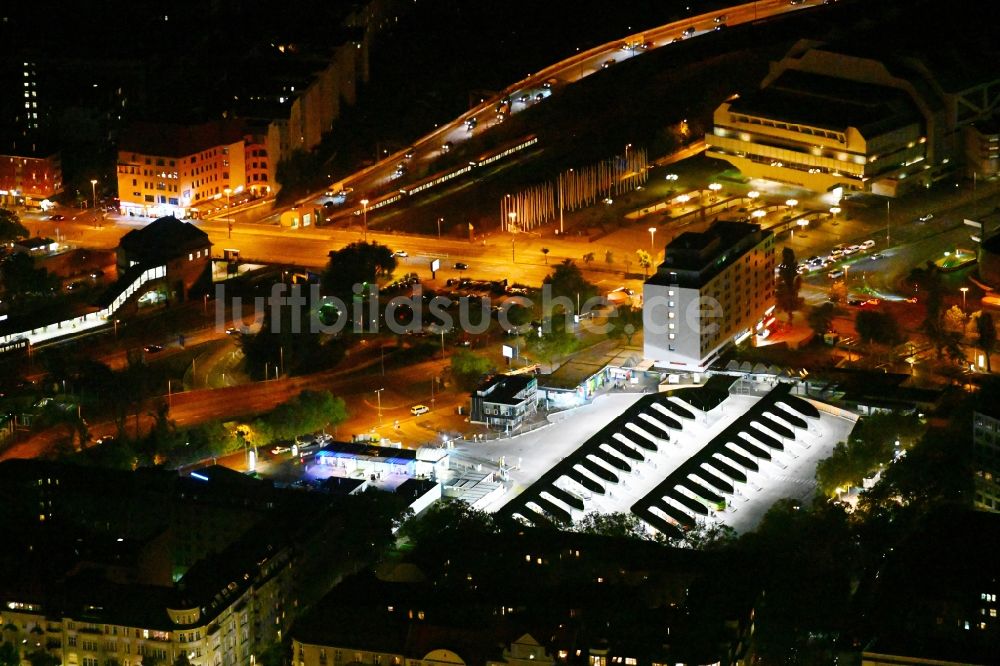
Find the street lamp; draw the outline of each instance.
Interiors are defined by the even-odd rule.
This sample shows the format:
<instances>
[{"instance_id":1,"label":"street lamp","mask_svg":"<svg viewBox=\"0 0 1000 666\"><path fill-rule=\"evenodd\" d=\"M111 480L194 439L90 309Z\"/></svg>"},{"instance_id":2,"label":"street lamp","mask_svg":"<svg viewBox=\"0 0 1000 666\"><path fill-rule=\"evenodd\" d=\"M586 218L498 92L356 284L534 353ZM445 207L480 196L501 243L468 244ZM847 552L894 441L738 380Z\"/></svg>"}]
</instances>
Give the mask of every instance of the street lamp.
<instances>
[{"instance_id":1,"label":"street lamp","mask_svg":"<svg viewBox=\"0 0 1000 666\"><path fill-rule=\"evenodd\" d=\"M658 229L655 227L649 227L648 230L651 236L651 252L655 255L655 233Z\"/></svg>"},{"instance_id":2,"label":"street lamp","mask_svg":"<svg viewBox=\"0 0 1000 666\"><path fill-rule=\"evenodd\" d=\"M722 185L718 183L713 182L708 185L708 189L712 191L712 195L713 201L718 194L721 189L722 189Z\"/></svg>"},{"instance_id":3,"label":"street lamp","mask_svg":"<svg viewBox=\"0 0 1000 666\"><path fill-rule=\"evenodd\" d=\"M93 207L96 212L96 185L98 181L95 179L91 179L90 182L92 186L92 193Z\"/></svg>"},{"instance_id":4,"label":"street lamp","mask_svg":"<svg viewBox=\"0 0 1000 666\"><path fill-rule=\"evenodd\" d=\"M686 194L681 194L683 195L678 196L676 200L677 202L681 204L685 204L689 202L690 200L690 196Z\"/></svg>"},{"instance_id":5,"label":"street lamp","mask_svg":"<svg viewBox=\"0 0 1000 666\"><path fill-rule=\"evenodd\" d=\"M441 222L442 224L444 218L443 217L439 217L438 219L437 217L437 229L438 235L437 233L439 240L441 237Z\"/></svg>"},{"instance_id":6,"label":"street lamp","mask_svg":"<svg viewBox=\"0 0 1000 666\"><path fill-rule=\"evenodd\" d=\"M375 391L378 401L378 417L379 423L381 426L382 419L381 396L381 392L384 392L384 387L376 390Z\"/></svg>"},{"instance_id":7,"label":"street lamp","mask_svg":"<svg viewBox=\"0 0 1000 666\"><path fill-rule=\"evenodd\" d=\"M233 225L230 207L231 205L231 189L227 187L223 189L227 199L227 218L228 234L228 238L231 238L231 234Z\"/></svg>"},{"instance_id":8,"label":"street lamp","mask_svg":"<svg viewBox=\"0 0 1000 666\"><path fill-rule=\"evenodd\" d=\"M963 300L963 312L967 311L966 310L967 300L967 292L969 291L969 287L961 287L960 290L962 292Z\"/></svg>"},{"instance_id":9,"label":"street lamp","mask_svg":"<svg viewBox=\"0 0 1000 666\"><path fill-rule=\"evenodd\" d=\"M757 209L757 210L752 211L751 216L758 219L762 218L767 215L766 211L762 209Z\"/></svg>"},{"instance_id":10,"label":"street lamp","mask_svg":"<svg viewBox=\"0 0 1000 666\"><path fill-rule=\"evenodd\" d=\"M370 201L366 198L359 201L362 205L363 209L363 238L366 243L367 241L367 206Z\"/></svg>"},{"instance_id":11,"label":"street lamp","mask_svg":"<svg viewBox=\"0 0 1000 666\"><path fill-rule=\"evenodd\" d=\"M508 229L511 233L512 251L512 263L515 263L515 253L516 223L517 212L511 211L508 214L509 221L508 225Z\"/></svg>"},{"instance_id":12,"label":"street lamp","mask_svg":"<svg viewBox=\"0 0 1000 666\"><path fill-rule=\"evenodd\" d=\"M798 200L794 199L788 199L785 203L788 208L791 209L795 208L798 204Z\"/></svg>"}]
</instances>

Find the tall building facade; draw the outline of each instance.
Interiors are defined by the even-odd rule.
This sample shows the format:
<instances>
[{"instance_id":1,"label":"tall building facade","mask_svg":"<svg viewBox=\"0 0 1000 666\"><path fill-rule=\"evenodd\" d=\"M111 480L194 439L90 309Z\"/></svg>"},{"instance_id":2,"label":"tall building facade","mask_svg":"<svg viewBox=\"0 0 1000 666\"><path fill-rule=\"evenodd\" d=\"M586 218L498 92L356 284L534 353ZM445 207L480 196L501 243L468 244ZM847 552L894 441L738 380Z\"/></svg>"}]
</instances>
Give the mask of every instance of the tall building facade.
<instances>
[{"instance_id":1,"label":"tall building facade","mask_svg":"<svg viewBox=\"0 0 1000 666\"><path fill-rule=\"evenodd\" d=\"M184 125L141 123L134 124L123 134L119 142L117 173L118 192L122 214L152 217L173 216L180 218L196 216L200 213L199 207L247 192L256 196L270 195L273 181L273 169L263 133L258 134L249 126L239 121L215 121L198 125Z\"/></svg>"},{"instance_id":2,"label":"tall building facade","mask_svg":"<svg viewBox=\"0 0 1000 666\"><path fill-rule=\"evenodd\" d=\"M974 504L977 509L1000 513L1000 413L989 414L977 411L974 415L973 438L973 459L975 475L975 497Z\"/></svg>"},{"instance_id":3,"label":"tall building facade","mask_svg":"<svg viewBox=\"0 0 1000 666\"><path fill-rule=\"evenodd\" d=\"M773 309L775 256L773 235L758 225L732 222L717 222L704 232L684 232L666 246L664 261L645 283L643 291L644 356L661 369L694 372L702 371L714 362L725 347L741 341L762 327L764 319Z\"/></svg>"}]
</instances>

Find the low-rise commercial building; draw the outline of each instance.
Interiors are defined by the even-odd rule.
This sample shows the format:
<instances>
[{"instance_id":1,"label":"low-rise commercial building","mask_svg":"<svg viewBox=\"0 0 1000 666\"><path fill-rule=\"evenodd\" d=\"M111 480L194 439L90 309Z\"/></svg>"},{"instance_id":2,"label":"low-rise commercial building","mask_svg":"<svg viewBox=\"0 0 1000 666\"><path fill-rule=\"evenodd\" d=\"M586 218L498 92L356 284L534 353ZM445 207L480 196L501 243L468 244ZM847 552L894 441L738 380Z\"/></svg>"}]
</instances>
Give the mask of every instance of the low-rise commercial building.
<instances>
[{"instance_id":1,"label":"low-rise commercial building","mask_svg":"<svg viewBox=\"0 0 1000 666\"><path fill-rule=\"evenodd\" d=\"M775 258L773 235L758 225L732 222L716 222L705 232L683 232L666 247L664 261L643 285L644 356L656 367L668 370L695 372L703 371L717 359L724 348L749 336L760 327L773 308Z\"/></svg>"},{"instance_id":2,"label":"low-rise commercial building","mask_svg":"<svg viewBox=\"0 0 1000 666\"><path fill-rule=\"evenodd\" d=\"M532 375L521 374L517 375L496 375L487 379L473 392L471 402L470 422L483 424L510 432L517 429L537 410L537 379Z\"/></svg>"}]
</instances>

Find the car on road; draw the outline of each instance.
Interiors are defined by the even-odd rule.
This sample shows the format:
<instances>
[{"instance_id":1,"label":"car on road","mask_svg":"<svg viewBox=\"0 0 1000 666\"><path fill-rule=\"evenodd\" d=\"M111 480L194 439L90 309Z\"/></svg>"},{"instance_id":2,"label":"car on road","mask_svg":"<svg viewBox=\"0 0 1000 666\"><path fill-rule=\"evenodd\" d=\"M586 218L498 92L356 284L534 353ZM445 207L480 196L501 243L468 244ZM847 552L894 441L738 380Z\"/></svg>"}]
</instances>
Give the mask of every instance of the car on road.
<instances>
[{"instance_id":1,"label":"car on road","mask_svg":"<svg viewBox=\"0 0 1000 666\"><path fill-rule=\"evenodd\" d=\"M844 277L845 273L842 269L837 269L827 274L830 279L839 279Z\"/></svg>"},{"instance_id":2,"label":"car on road","mask_svg":"<svg viewBox=\"0 0 1000 666\"><path fill-rule=\"evenodd\" d=\"M713 20L714 23L718 24L722 24L726 22L728 17L726 17L728 16L724 14L722 15L716 16Z\"/></svg>"},{"instance_id":3,"label":"car on road","mask_svg":"<svg viewBox=\"0 0 1000 666\"><path fill-rule=\"evenodd\" d=\"M456 262L454 265L454 269L459 270L467 270L469 267L467 263L461 262Z\"/></svg>"},{"instance_id":4,"label":"car on road","mask_svg":"<svg viewBox=\"0 0 1000 666\"><path fill-rule=\"evenodd\" d=\"M431 410L425 405L420 404L411 407L410 411L412 415L417 416L425 414Z\"/></svg>"},{"instance_id":5,"label":"car on road","mask_svg":"<svg viewBox=\"0 0 1000 666\"><path fill-rule=\"evenodd\" d=\"M917 218L919 223L924 223L929 221L934 218L934 214L932 213L928 213Z\"/></svg>"},{"instance_id":6,"label":"car on road","mask_svg":"<svg viewBox=\"0 0 1000 666\"><path fill-rule=\"evenodd\" d=\"M84 283L80 281L75 281L66 285L66 290L71 291L76 290L84 286Z\"/></svg>"},{"instance_id":7,"label":"car on road","mask_svg":"<svg viewBox=\"0 0 1000 666\"><path fill-rule=\"evenodd\" d=\"M864 249L869 249L874 247L875 245L875 241L870 239L869 239L860 244L859 248Z\"/></svg>"},{"instance_id":8,"label":"car on road","mask_svg":"<svg viewBox=\"0 0 1000 666\"><path fill-rule=\"evenodd\" d=\"M616 60L612 58L607 60L602 64L602 68L607 68L615 64Z\"/></svg>"},{"instance_id":9,"label":"car on road","mask_svg":"<svg viewBox=\"0 0 1000 666\"><path fill-rule=\"evenodd\" d=\"M409 256L406 250L399 250L395 252L394 251L393 256L402 258L406 258Z\"/></svg>"},{"instance_id":10,"label":"car on road","mask_svg":"<svg viewBox=\"0 0 1000 666\"><path fill-rule=\"evenodd\" d=\"M849 306L855 307L859 307L863 305L864 301L861 299L849 299L847 303L848 303Z\"/></svg>"},{"instance_id":11,"label":"car on road","mask_svg":"<svg viewBox=\"0 0 1000 666\"><path fill-rule=\"evenodd\" d=\"M286 445L279 445L274 447L270 450L271 454L276 456L286 452L291 451L290 446Z\"/></svg>"},{"instance_id":12,"label":"car on road","mask_svg":"<svg viewBox=\"0 0 1000 666\"><path fill-rule=\"evenodd\" d=\"M453 147L453 146L452 142L448 141L447 141L442 145L442 149L441 149L443 153L448 153Z\"/></svg>"},{"instance_id":13,"label":"car on road","mask_svg":"<svg viewBox=\"0 0 1000 666\"><path fill-rule=\"evenodd\" d=\"M404 155L404 159L407 160L411 160L414 156L415 153L413 148L409 148Z\"/></svg>"},{"instance_id":14,"label":"car on road","mask_svg":"<svg viewBox=\"0 0 1000 666\"><path fill-rule=\"evenodd\" d=\"M160 345L151 344L153 345L147 345L143 347L144 352L152 354L153 353L157 353L163 350L165 348Z\"/></svg>"},{"instance_id":15,"label":"car on road","mask_svg":"<svg viewBox=\"0 0 1000 666\"><path fill-rule=\"evenodd\" d=\"M715 26L714 29L716 32L724 30L727 26L724 22Z\"/></svg>"},{"instance_id":16,"label":"car on road","mask_svg":"<svg viewBox=\"0 0 1000 666\"><path fill-rule=\"evenodd\" d=\"M465 120L465 125L468 131L474 130L478 123L478 120L473 117Z\"/></svg>"},{"instance_id":17,"label":"car on road","mask_svg":"<svg viewBox=\"0 0 1000 666\"><path fill-rule=\"evenodd\" d=\"M226 329L226 334L231 336L240 334L240 332L237 328L231 327Z\"/></svg>"},{"instance_id":18,"label":"car on road","mask_svg":"<svg viewBox=\"0 0 1000 666\"><path fill-rule=\"evenodd\" d=\"M882 258L886 255L880 252L877 252L870 255L870 259L873 260L877 260Z\"/></svg>"},{"instance_id":19,"label":"car on road","mask_svg":"<svg viewBox=\"0 0 1000 666\"><path fill-rule=\"evenodd\" d=\"M689 26L689 27L685 29L682 33L683 38L684 37L690 37L694 35L696 31L695 27L693 26Z\"/></svg>"},{"instance_id":20,"label":"car on road","mask_svg":"<svg viewBox=\"0 0 1000 666\"><path fill-rule=\"evenodd\" d=\"M48 219L52 221L61 221L65 219L63 215L59 214L53 214L55 215L50 215Z\"/></svg>"},{"instance_id":21,"label":"car on road","mask_svg":"<svg viewBox=\"0 0 1000 666\"><path fill-rule=\"evenodd\" d=\"M555 78L550 78L542 84L543 88L551 90L559 81Z\"/></svg>"}]
</instances>

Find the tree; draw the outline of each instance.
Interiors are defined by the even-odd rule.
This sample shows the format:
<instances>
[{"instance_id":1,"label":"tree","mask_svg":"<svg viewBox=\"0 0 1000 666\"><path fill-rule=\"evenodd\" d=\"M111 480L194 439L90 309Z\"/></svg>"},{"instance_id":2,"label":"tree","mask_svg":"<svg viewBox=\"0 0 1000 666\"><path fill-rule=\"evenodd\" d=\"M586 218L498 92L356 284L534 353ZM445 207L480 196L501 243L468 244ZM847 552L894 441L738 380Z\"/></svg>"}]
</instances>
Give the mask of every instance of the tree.
<instances>
[{"instance_id":1,"label":"tree","mask_svg":"<svg viewBox=\"0 0 1000 666\"><path fill-rule=\"evenodd\" d=\"M808 324L815 334L821 336L828 332L831 328L834 317L836 313L836 308L833 302L827 302L810 308L807 318Z\"/></svg>"},{"instance_id":2,"label":"tree","mask_svg":"<svg viewBox=\"0 0 1000 666\"><path fill-rule=\"evenodd\" d=\"M547 257L551 249L547 248L542 248L541 251L544 257L545 263L547 266Z\"/></svg>"},{"instance_id":3,"label":"tree","mask_svg":"<svg viewBox=\"0 0 1000 666\"><path fill-rule=\"evenodd\" d=\"M955 305L948 309L943 316L943 326L945 331L951 333L955 333L960 335L964 334L967 317L965 313L959 306Z\"/></svg>"},{"instance_id":4,"label":"tree","mask_svg":"<svg viewBox=\"0 0 1000 666\"><path fill-rule=\"evenodd\" d=\"M942 321L944 300L944 287L939 268L932 262L928 261L925 268L912 270L908 279L913 285L915 292L921 293L923 302L925 306L925 318L921 325L923 331L934 345L938 359L942 358L944 350L953 346L951 337L944 328Z\"/></svg>"},{"instance_id":5,"label":"tree","mask_svg":"<svg viewBox=\"0 0 1000 666\"><path fill-rule=\"evenodd\" d=\"M20 303L32 297L39 297L48 296L56 290L58 285L58 279L43 268L35 268L34 258L26 254L18 252L9 256L0 263L0 279L9 299L15 303Z\"/></svg>"},{"instance_id":6,"label":"tree","mask_svg":"<svg viewBox=\"0 0 1000 666\"><path fill-rule=\"evenodd\" d=\"M0 643L0 666L20 666L21 659L20 656L20 652L17 646L9 642Z\"/></svg>"},{"instance_id":7,"label":"tree","mask_svg":"<svg viewBox=\"0 0 1000 666\"><path fill-rule=\"evenodd\" d=\"M637 259L637 263L644 269L644 276L648 277L648 270L653 264L652 256L646 251L641 249L636 251Z\"/></svg>"},{"instance_id":8,"label":"tree","mask_svg":"<svg viewBox=\"0 0 1000 666\"><path fill-rule=\"evenodd\" d=\"M491 360L487 357L478 355L466 350L460 350L451 356L450 365L452 375L463 390L470 391L476 388L484 376L488 374L494 369Z\"/></svg>"},{"instance_id":9,"label":"tree","mask_svg":"<svg viewBox=\"0 0 1000 666\"><path fill-rule=\"evenodd\" d=\"M977 344L984 354L986 362L987 372L992 374L991 363L991 355L996 347L997 335L996 329L992 314L988 312L981 312L976 320Z\"/></svg>"},{"instance_id":10,"label":"tree","mask_svg":"<svg viewBox=\"0 0 1000 666\"><path fill-rule=\"evenodd\" d=\"M321 277L321 283L324 293L340 298L345 304L351 304L355 295L354 286L374 283L380 276L390 274L396 267L397 263L392 251L386 246L372 242L355 242L339 250L330 252L328 264Z\"/></svg>"},{"instance_id":11,"label":"tree","mask_svg":"<svg viewBox=\"0 0 1000 666\"><path fill-rule=\"evenodd\" d=\"M642 310L629 305L625 305L616 309L616 316L609 317L609 322L610 328L608 336L613 339L617 339L624 336L626 339L626 344L630 346L635 333L642 328Z\"/></svg>"},{"instance_id":12,"label":"tree","mask_svg":"<svg viewBox=\"0 0 1000 666\"><path fill-rule=\"evenodd\" d=\"M0 208L0 244L8 244L29 236L29 231L20 221L19 216L13 211L4 208Z\"/></svg>"},{"instance_id":13,"label":"tree","mask_svg":"<svg viewBox=\"0 0 1000 666\"><path fill-rule=\"evenodd\" d=\"M788 314L788 323L792 322L794 312L802 307L803 301L799 295L801 284L801 277L798 273L798 268L794 252L791 248L785 247L782 252L782 260L780 264L776 283L775 294L776 303L779 310Z\"/></svg>"},{"instance_id":14,"label":"tree","mask_svg":"<svg viewBox=\"0 0 1000 666\"><path fill-rule=\"evenodd\" d=\"M547 363L551 366L561 359L577 350L579 346L579 341L573 333L566 330L565 317L555 317L550 320L550 324L540 337L534 334L528 336L528 342L534 355Z\"/></svg>"},{"instance_id":15,"label":"tree","mask_svg":"<svg viewBox=\"0 0 1000 666\"><path fill-rule=\"evenodd\" d=\"M838 305L846 301L847 299L848 292L846 284L843 280L838 280L833 283L830 288L828 297L830 302Z\"/></svg>"},{"instance_id":16,"label":"tree","mask_svg":"<svg viewBox=\"0 0 1000 666\"><path fill-rule=\"evenodd\" d=\"M641 520L630 512L617 512L605 514L595 511L585 515L573 524L573 530L582 533L618 538L630 538L642 540L651 540L651 535Z\"/></svg>"},{"instance_id":17,"label":"tree","mask_svg":"<svg viewBox=\"0 0 1000 666\"><path fill-rule=\"evenodd\" d=\"M902 342L902 336L895 318L887 313L874 310L861 310L857 315L855 321L855 327L860 338L867 343L887 346L893 346Z\"/></svg>"},{"instance_id":18,"label":"tree","mask_svg":"<svg viewBox=\"0 0 1000 666\"><path fill-rule=\"evenodd\" d=\"M543 285L548 285L552 299L564 297L574 303L586 301L597 293L596 287L584 278L579 268L572 260L567 259L555 266L554 271L543 279ZM544 316L549 316L552 312L544 312Z\"/></svg>"}]
</instances>

